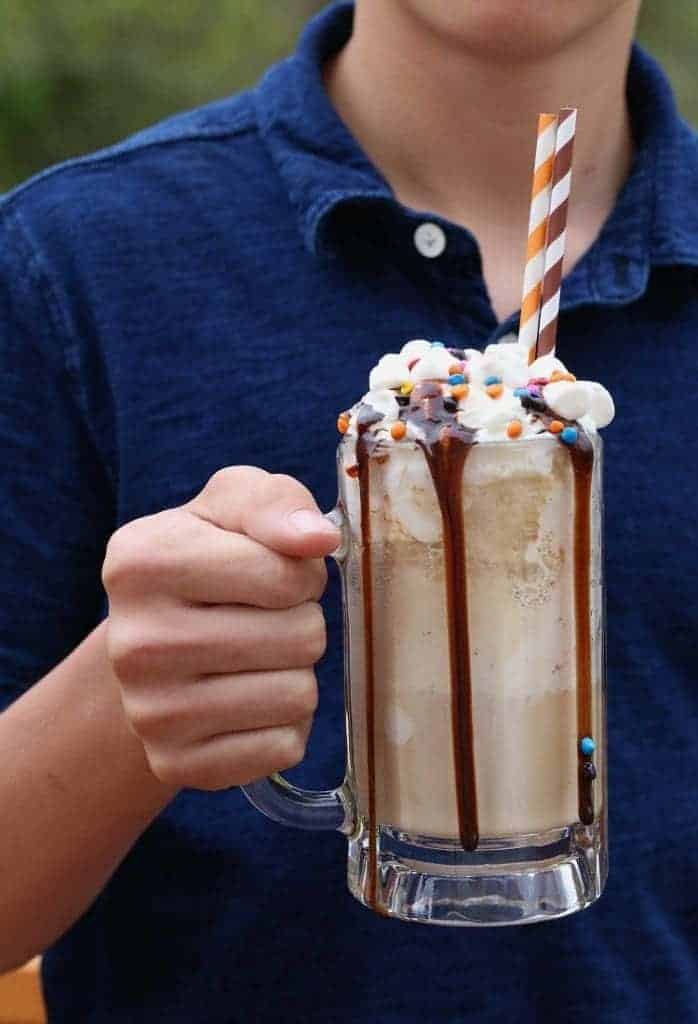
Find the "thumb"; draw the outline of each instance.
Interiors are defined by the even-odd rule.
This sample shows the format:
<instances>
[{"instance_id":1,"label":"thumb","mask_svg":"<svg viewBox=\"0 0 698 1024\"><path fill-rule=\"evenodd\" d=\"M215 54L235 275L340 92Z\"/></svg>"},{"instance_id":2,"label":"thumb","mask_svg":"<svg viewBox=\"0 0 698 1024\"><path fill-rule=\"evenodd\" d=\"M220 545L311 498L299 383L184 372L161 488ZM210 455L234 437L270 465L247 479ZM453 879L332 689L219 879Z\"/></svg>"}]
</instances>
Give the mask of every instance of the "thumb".
<instances>
[{"instance_id":1,"label":"thumb","mask_svg":"<svg viewBox=\"0 0 698 1024\"><path fill-rule=\"evenodd\" d=\"M203 490L188 506L190 511L223 529L244 534L278 553L298 557L324 557L339 547L341 540L340 530L322 514L309 490L291 476L271 474L254 467L239 466L222 469L211 478Z\"/></svg>"}]
</instances>

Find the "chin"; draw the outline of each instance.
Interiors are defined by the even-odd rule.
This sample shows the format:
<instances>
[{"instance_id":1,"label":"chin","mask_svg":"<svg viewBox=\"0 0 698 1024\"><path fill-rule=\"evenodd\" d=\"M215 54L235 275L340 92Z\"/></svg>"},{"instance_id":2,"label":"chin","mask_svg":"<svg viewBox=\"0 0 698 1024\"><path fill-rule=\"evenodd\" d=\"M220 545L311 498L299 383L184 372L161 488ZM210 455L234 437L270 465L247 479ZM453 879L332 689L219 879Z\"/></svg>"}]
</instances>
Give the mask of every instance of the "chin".
<instances>
[{"instance_id":1,"label":"chin","mask_svg":"<svg viewBox=\"0 0 698 1024\"><path fill-rule=\"evenodd\" d=\"M641 0L505 0L392 0L434 33L471 52L486 56L520 60L541 57L564 48L578 37L606 20L621 7L636 13Z\"/></svg>"}]
</instances>

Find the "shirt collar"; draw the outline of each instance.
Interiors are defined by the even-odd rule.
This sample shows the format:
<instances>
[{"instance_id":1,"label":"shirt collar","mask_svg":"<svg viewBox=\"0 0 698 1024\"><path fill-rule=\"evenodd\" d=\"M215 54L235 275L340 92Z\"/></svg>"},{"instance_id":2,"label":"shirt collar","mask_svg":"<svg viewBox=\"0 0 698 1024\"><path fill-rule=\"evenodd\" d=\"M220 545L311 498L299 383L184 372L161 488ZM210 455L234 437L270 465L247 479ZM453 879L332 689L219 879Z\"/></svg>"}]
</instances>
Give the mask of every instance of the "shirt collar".
<instances>
[{"instance_id":1,"label":"shirt collar","mask_svg":"<svg viewBox=\"0 0 698 1024\"><path fill-rule=\"evenodd\" d=\"M352 31L353 3L333 3L307 25L294 56L271 68L255 91L259 128L296 211L306 247L315 255L332 256L343 241L342 231L357 231L375 221L376 208L407 216L417 216L397 201L388 183L367 157L335 111L324 88L321 71L323 63L346 43ZM633 47L628 75L628 96L637 148L633 167L613 210L592 247L565 280L561 304L567 308L591 302L618 304L632 301L645 291L651 266L682 264L698 265L698 203L695 197L695 183L698 179L698 136L679 117L669 81L657 63L637 46ZM351 207L352 217L336 217L340 210ZM360 217L368 207L373 216ZM446 222L432 214L428 219Z\"/></svg>"}]
</instances>

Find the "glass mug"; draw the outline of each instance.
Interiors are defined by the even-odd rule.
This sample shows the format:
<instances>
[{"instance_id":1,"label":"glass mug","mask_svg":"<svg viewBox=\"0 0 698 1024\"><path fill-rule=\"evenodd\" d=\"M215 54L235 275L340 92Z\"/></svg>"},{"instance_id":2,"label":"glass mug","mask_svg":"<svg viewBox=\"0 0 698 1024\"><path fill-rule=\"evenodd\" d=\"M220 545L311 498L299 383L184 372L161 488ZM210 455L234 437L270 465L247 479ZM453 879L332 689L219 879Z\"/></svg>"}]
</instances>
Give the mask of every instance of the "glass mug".
<instances>
[{"instance_id":1,"label":"glass mug","mask_svg":"<svg viewBox=\"0 0 698 1024\"><path fill-rule=\"evenodd\" d=\"M348 837L348 885L353 896L378 913L404 920L445 925L504 925L551 919L583 909L600 896L607 876L605 660L602 561L602 441L595 432L570 448L547 432L525 441L490 441L465 448L458 467L439 467L418 444L407 441L387 449L362 447L346 436L338 448L339 499L329 517L342 529L343 541L335 556L341 570L344 613L347 768L345 781L332 791L312 792L296 788L278 774L242 787L252 804L275 821L305 829L337 829Z\"/></svg>"}]
</instances>

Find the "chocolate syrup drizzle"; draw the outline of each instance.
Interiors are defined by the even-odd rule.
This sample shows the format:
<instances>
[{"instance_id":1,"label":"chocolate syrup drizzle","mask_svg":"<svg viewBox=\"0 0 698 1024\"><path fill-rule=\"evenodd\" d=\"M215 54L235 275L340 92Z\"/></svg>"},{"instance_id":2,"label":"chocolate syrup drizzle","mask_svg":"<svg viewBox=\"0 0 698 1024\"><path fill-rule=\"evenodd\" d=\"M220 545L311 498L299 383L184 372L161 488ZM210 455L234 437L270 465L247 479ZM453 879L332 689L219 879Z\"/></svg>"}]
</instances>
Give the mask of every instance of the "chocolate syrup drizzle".
<instances>
[{"instance_id":1,"label":"chocolate syrup drizzle","mask_svg":"<svg viewBox=\"0 0 698 1024\"><path fill-rule=\"evenodd\" d=\"M578 775L578 805L580 821L587 826L593 824L594 818L593 782L597 773L591 755L584 755L580 748L581 738L593 736L592 725L592 670L590 593L591 589L591 490L594 456L593 448L588 437L580 431L577 442L569 449L574 473L575 494L574 555L577 727Z\"/></svg>"},{"instance_id":2,"label":"chocolate syrup drizzle","mask_svg":"<svg viewBox=\"0 0 698 1024\"><path fill-rule=\"evenodd\" d=\"M468 851L475 850L479 839L474 753L474 742L466 572L466 539L463 520L462 483L465 460L475 441L475 432L461 426L446 406L439 387L427 383L415 387L410 408L412 421L422 427L423 439L419 443L424 452L434 484L442 516L446 583L451 696L451 718L459 833L462 847Z\"/></svg>"},{"instance_id":3,"label":"chocolate syrup drizzle","mask_svg":"<svg viewBox=\"0 0 698 1024\"><path fill-rule=\"evenodd\" d=\"M356 451L360 497L362 542L361 557L361 571L364 619L364 643L368 803L368 816L367 827L369 834L367 889L366 897L368 906L375 910L379 909L377 902L377 875L378 825L376 813L375 742L375 683L373 641L373 590L371 550L370 497L370 458L376 446L376 438L368 432L371 426L382 419L382 415L368 406L363 406L358 413Z\"/></svg>"},{"instance_id":4,"label":"chocolate syrup drizzle","mask_svg":"<svg viewBox=\"0 0 698 1024\"><path fill-rule=\"evenodd\" d=\"M452 729L459 835L463 850L476 850L479 838L475 764L466 569L466 537L463 520L462 483L465 461L476 440L476 433L458 424L452 403L437 383L427 381L416 385L408 401L401 396L399 417L419 426L422 437L419 441L431 474L442 514L447 598ZM574 475L575 501L574 530L574 583L577 695L578 798L580 822L589 826L594 821L593 781L596 775L591 755L582 755L579 744L583 736L592 736L591 610L590 605L591 489L594 454L591 442L577 424L569 423L577 428L578 439L569 449ZM387 913L377 902L378 857L378 824L376 812L374 639L370 509L370 460L379 442L369 429L383 418L381 414L366 404L360 408L357 418L356 466L348 469L349 476L359 476L362 545L361 562L363 601L368 795L367 829L369 834L366 902L371 909ZM556 416L540 406L528 409L547 427Z\"/></svg>"}]
</instances>

